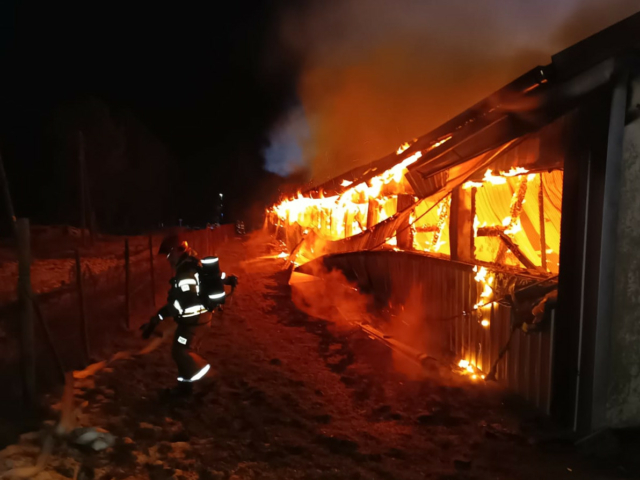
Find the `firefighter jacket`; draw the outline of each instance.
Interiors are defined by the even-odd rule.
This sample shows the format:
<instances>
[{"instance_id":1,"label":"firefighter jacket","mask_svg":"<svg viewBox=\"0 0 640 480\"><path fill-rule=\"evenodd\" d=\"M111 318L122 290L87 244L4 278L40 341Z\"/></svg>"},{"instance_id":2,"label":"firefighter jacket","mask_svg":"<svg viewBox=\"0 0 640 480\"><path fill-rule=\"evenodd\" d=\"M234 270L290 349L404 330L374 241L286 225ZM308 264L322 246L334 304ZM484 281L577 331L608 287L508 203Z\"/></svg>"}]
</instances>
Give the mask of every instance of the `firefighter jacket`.
<instances>
[{"instance_id":1,"label":"firefighter jacket","mask_svg":"<svg viewBox=\"0 0 640 480\"><path fill-rule=\"evenodd\" d=\"M203 304L200 294L200 262L198 258L187 253L181 258L176 267L176 274L170 281L171 287L168 293L167 304L158 311L158 316L161 320L167 317L172 317L179 323L181 319L199 315L207 311L207 307Z\"/></svg>"}]
</instances>

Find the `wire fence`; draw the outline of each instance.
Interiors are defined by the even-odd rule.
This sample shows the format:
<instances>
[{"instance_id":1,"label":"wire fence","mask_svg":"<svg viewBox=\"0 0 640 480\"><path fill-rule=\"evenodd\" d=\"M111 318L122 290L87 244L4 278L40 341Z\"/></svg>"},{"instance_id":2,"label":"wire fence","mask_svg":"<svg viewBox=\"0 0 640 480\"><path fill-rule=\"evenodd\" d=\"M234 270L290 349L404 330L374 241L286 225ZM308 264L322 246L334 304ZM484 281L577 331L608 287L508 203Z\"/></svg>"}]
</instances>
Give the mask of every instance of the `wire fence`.
<instances>
[{"instance_id":1,"label":"wire fence","mask_svg":"<svg viewBox=\"0 0 640 480\"><path fill-rule=\"evenodd\" d=\"M156 254L164 233L157 233L152 235L121 238L113 237L91 248L60 252L50 258L35 257L30 268L34 286L32 298L38 318L34 323L35 338L33 351L35 357L37 390L44 392L63 381L62 372L82 368L95 359L105 358L125 336L137 334L137 328L165 302L171 271L165 258ZM23 313L17 293L17 266L14 273L3 271L0 280L0 361L0 379L4 388L0 403L19 401L23 392L22 366L29 351L20 344ZM201 257L215 254L216 248L234 234L233 225L224 225L219 228L180 232Z\"/></svg>"}]
</instances>

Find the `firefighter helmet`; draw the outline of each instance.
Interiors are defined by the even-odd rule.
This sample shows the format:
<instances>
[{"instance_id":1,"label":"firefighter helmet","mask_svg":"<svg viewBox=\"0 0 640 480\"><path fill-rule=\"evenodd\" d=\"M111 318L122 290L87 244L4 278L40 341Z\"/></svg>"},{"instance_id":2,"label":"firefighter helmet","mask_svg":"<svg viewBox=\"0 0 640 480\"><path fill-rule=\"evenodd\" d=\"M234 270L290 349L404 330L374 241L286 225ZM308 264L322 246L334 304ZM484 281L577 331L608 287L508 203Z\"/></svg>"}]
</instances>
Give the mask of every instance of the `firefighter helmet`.
<instances>
[{"instance_id":1,"label":"firefighter helmet","mask_svg":"<svg viewBox=\"0 0 640 480\"><path fill-rule=\"evenodd\" d=\"M188 243L184 240L178 235L169 235L164 238L158 251L158 255L167 255L175 249L182 253L188 251Z\"/></svg>"}]
</instances>

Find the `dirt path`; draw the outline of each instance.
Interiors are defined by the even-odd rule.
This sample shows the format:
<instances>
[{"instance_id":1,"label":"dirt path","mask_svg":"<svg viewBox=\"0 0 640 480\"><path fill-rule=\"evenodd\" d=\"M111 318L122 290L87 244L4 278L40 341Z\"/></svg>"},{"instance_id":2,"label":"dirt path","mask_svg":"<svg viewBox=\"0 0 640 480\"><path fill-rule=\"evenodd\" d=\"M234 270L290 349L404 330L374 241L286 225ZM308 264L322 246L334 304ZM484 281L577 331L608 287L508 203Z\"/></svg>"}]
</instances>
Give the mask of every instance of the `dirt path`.
<instances>
[{"instance_id":1,"label":"dirt path","mask_svg":"<svg viewBox=\"0 0 640 480\"><path fill-rule=\"evenodd\" d=\"M85 403L81 423L106 429L119 438L115 447L92 457L68 448L60 450L48 470L38 475L37 480L72 477L79 458L86 461L79 478L113 479L138 478L187 480L192 479L515 479L614 478L588 471L590 466L571 453L549 452L531 444L531 435L505 407L503 395L495 389L450 375L430 377L418 372L408 375L398 372L398 359L384 346L352 327L338 327L311 318L296 309L290 300L286 273L264 238L230 242L219 251L223 269L238 274L242 282L235 296L202 343L201 353L211 362L216 375L202 382L193 400L167 401L160 394L161 389L173 384L176 373L166 347L135 362L124 362L79 385L76 396ZM142 343L134 337L122 343L121 348L138 346Z\"/></svg>"}]
</instances>

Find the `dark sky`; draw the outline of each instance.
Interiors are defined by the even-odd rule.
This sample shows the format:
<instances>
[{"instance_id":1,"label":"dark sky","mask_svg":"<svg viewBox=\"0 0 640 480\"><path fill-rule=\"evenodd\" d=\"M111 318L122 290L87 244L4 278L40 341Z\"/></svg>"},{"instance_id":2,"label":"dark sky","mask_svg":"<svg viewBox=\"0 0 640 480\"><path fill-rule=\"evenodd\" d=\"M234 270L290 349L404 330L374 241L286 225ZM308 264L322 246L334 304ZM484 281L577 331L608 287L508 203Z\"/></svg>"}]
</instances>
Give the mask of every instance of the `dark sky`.
<instances>
[{"instance_id":1,"label":"dark sky","mask_svg":"<svg viewBox=\"0 0 640 480\"><path fill-rule=\"evenodd\" d=\"M262 176L262 154L271 125L295 100L297 57L278 43L277 18L286 2L270 0L235 2L129 2L121 7L113 2L21 2L5 0L0 6L1 48L0 140L13 190L24 190L26 176L46 166L50 153L43 139L43 130L59 106L86 96L99 98L111 108L128 108L171 152L182 183L187 179L191 184L178 186L170 192L183 207L208 201L203 191L223 185L230 201L236 201L238 196L249 195ZM17 191L19 214L37 216L38 205L48 199L37 196L38 182L48 181L35 173L29 186L32 193L27 200ZM220 177L246 175L246 182L220 181Z\"/></svg>"},{"instance_id":2,"label":"dark sky","mask_svg":"<svg viewBox=\"0 0 640 480\"><path fill-rule=\"evenodd\" d=\"M300 167L321 180L387 154L404 141L422 135L536 65L548 63L552 54L639 10L638 0L487 0L483 2L406 0L262 0L227 2L70 2L1 0L0 5L0 143L19 214L32 217L36 222L74 222L77 198L76 152L65 138L83 125L86 115L74 124L61 122L60 108L86 112L77 106L100 100L114 117L114 128L130 125L124 155L112 145L114 135L95 136L88 160L94 190L103 194L99 217L106 224L137 210L140 215L127 221L142 224L146 218L174 221L179 217L201 223L210 219L212 199L223 191L229 219L255 202L267 202L280 180L263 170L266 155L270 171L288 173ZM158 141L167 149L169 161L159 154ZM158 175L142 175L146 168Z\"/></svg>"}]
</instances>

